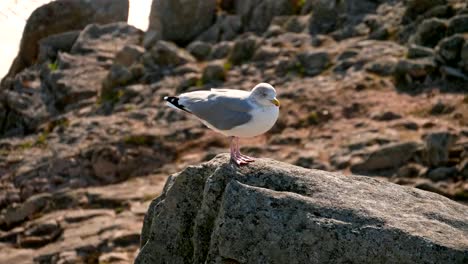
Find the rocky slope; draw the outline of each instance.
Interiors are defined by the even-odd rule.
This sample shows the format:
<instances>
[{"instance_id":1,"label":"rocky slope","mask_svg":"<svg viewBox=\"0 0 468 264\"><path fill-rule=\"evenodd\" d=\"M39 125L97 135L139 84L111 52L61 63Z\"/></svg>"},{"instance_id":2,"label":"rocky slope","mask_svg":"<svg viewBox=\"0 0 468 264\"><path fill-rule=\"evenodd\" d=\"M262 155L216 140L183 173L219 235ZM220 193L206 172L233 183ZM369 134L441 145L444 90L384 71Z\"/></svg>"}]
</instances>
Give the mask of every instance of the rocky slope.
<instances>
[{"instance_id":1,"label":"rocky slope","mask_svg":"<svg viewBox=\"0 0 468 264\"><path fill-rule=\"evenodd\" d=\"M82 29L71 27L37 41L38 53L36 63L3 80L0 97L0 262L81 263L131 263L138 249L140 229L144 214L151 200L160 194L168 175L227 151L228 141L189 117L166 107L161 98L181 92L218 87L250 90L257 82L269 82L275 86L282 104L280 118L270 133L242 142L244 153L259 157L267 157L303 167L369 176L438 193L460 203L468 202L468 75L467 2L454 0L428 1L341 1L328 5L329 1L271 1L267 0L223 1L213 10L210 0L203 4L193 0L190 7L198 7L196 14L211 12L214 18L197 27L191 27L184 8L166 0L152 7L164 8L165 12L152 10L150 31L143 32L125 23L91 24ZM173 32L184 32L183 38L159 33L174 16L181 20Z\"/></svg>"},{"instance_id":2,"label":"rocky slope","mask_svg":"<svg viewBox=\"0 0 468 264\"><path fill-rule=\"evenodd\" d=\"M464 263L468 258L468 212L464 206L439 195L362 176L347 176L316 170L309 170L268 159L261 159L250 166L239 168L231 164L226 153L209 162L188 168L170 177L160 197L152 202L146 215L142 233L142 247L135 263L358 263Z\"/></svg>"}]
</instances>

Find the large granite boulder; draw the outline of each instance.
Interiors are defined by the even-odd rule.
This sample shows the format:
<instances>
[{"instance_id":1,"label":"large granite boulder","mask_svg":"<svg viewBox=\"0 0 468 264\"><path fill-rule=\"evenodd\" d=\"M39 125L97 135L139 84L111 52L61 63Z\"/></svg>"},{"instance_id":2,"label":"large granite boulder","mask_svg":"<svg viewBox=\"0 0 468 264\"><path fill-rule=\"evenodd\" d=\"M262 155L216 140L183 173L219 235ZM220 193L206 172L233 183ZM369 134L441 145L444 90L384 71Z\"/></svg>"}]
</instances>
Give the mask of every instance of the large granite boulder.
<instances>
[{"instance_id":1,"label":"large granite boulder","mask_svg":"<svg viewBox=\"0 0 468 264\"><path fill-rule=\"evenodd\" d=\"M92 23L103 24L122 21L127 21L129 8L129 0L58 0L51 2L36 9L28 19L26 23L20 45L19 52L12 65L6 77L12 77L27 67L35 63L38 58L39 50L39 40L55 34L82 29Z\"/></svg>"},{"instance_id":2,"label":"large granite boulder","mask_svg":"<svg viewBox=\"0 0 468 264\"><path fill-rule=\"evenodd\" d=\"M148 31L146 37L148 44L159 38L165 40L173 41L179 44L187 44L214 23L216 10L216 0L153 0L151 8L150 18Z\"/></svg>"},{"instance_id":3,"label":"large granite boulder","mask_svg":"<svg viewBox=\"0 0 468 264\"><path fill-rule=\"evenodd\" d=\"M161 263L465 263L468 259L468 208L439 195L362 176L347 176L321 171L304 169L272 160L260 159L248 166L239 168L230 164L228 155L222 155L209 162L188 168L170 177L161 196L152 202L146 215L141 237L141 250L136 260L136 264Z\"/></svg>"}]
</instances>

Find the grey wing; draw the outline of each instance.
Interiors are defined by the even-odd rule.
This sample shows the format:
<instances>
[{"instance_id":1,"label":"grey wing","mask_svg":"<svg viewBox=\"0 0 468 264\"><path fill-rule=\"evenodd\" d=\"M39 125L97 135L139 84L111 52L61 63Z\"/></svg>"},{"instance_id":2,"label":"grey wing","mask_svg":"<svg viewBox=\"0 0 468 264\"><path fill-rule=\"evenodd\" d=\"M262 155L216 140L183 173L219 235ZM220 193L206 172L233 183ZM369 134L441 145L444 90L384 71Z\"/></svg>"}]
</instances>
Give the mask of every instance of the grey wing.
<instances>
[{"instance_id":1,"label":"grey wing","mask_svg":"<svg viewBox=\"0 0 468 264\"><path fill-rule=\"evenodd\" d=\"M181 103L189 111L199 118L205 121L217 129L222 130L228 130L232 128L246 123L250 121L252 117L249 111L253 108L246 98L238 97L231 97L221 93L212 93L207 91L203 93L191 93L180 95Z\"/></svg>"}]
</instances>

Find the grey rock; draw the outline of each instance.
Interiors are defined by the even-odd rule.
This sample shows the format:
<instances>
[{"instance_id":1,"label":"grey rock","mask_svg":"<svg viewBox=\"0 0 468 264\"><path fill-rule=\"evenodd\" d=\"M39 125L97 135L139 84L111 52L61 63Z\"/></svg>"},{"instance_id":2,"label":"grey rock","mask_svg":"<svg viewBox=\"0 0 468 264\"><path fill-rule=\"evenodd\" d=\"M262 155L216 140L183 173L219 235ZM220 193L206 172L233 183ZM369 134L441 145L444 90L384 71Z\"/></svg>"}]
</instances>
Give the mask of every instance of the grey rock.
<instances>
[{"instance_id":1,"label":"grey rock","mask_svg":"<svg viewBox=\"0 0 468 264\"><path fill-rule=\"evenodd\" d=\"M202 61L206 59L210 54L212 50L212 45L208 43L200 41L194 41L189 45L187 46L187 50L198 60Z\"/></svg>"},{"instance_id":2,"label":"grey rock","mask_svg":"<svg viewBox=\"0 0 468 264\"><path fill-rule=\"evenodd\" d=\"M226 70L224 69L224 65L223 61L212 61L214 62L209 62L205 68L204 69L202 75L202 80L204 84L209 83L217 83L224 82L226 78Z\"/></svg>"},{"instance_id":3,"label":"grey rock","mask_svg":"<svg viewBox=\"0 0 468 264\"><path fill-rule=\"evenodd\" d=\"M423 14L433 8L440 5L445 5L447 2L447 0L409 0L405 2L405 3L407 7L404 15L404 19L409 20L407 19L413 20L417 18L418 16Z\"/></svg>"},{"instance_id":4,"label":"grey rock","mask_svg":"<svg viewBox=\"0 0 468 264\"><path fill-rule=\"evenodd\" d=\"M16 75L11 89L0 89L0 97L2 101L0 109L4 109L1 119L4 123L0 129L0 133L6 135L13 135L18 136L36 130L42 124L48 120L56 111L48 105L55 99L48 93L44 93L39 70L29 68Z\"/></svg>"},{"instance_id":5,"label":"grey rock","mask_svg":"<svg viewBox=\"0 0 468 264\"><path fill-rule=\"evenodd\" d=\"M178 47L173 43L165 41L159 41L151 48L150 53L155 64L163 66L174 67L179 66L185 64L189 62L196 62L195 58L189 53L185 50Z\"/></svg>"},{"instance_id":6,"label":"grey rock","mask_svg":"<svg viewBox=\"0 0 468 264\"><path fill-rule=\"evenodd\" d=\"M201 33L213 24L216 10L216 0L191 0L187 1L181 0L154 0L152 3L147 35L157 33L161 39L178 43L179 44L187 44L194 39Z\"/></svg>"},{"instance_id":7,"label":"grey rock","mask_svg":"<svg viewBox=\"0 0 468 264\"><path fill-rule=\"evenodd\" d=\"M460 33L468 33L468 14L462 14L464 15L460 15L452 17L449 21L448 28L448 34L450 35Z\"/></svg>"},{"instance_id":8,"label":"grey rock","mask_svg":"<svg viewBox=\"0 0 468 264\"><path fill-rule=\"evenodd\" d=\"M217 44L213 46L210 56L210 59L219 59L226 58L230 53L232 49L233 45L231 42L222 41L224 42L217 43Z\"/></svg>"},{"instance_id":9,"label":"grey rock","mask_svg":"<svg viewBox=\"0 0 468 264\"><path fill-rule=\"evenodd\" d=\"M408 59L413 59L429 57L434 57L435 53L433 49L426 47L412 44L408 49L407 56Z\"/></svg>"},{"instance_id":10,"label":"grey rock","mask_svg":"<svg viewBox=\"0 0 468 264\"><path fill-rule=\"evenodd\" d=\"M152 202L146 215L142 231L141 248L135 263L274 263L381 263L390 262L413 263L463 263L468 256L468 211L465 206L436 194L397 185L383 181L360 176L347 176L315 170L308 170L267 159L260 159L246 167L238 168L230 164L228 155L222 155L207 163L191 167L170 177L161 196Z\"/></svg>"},{"instance_id":11,"label":"grey rock","mask_svg":"<svg viewBox=\"0 0 468 264\"><path fill-rule=\"evenodd\" d=\"M465 42L461 50L460 54L461 58L460 65L466 74L467 72L468 74L468 41L465 41Z\"/></svg>"},{"instance_id":12,"label":"grey rock","mask_svg":"<svg viewBox=\"0 0 468 264\"><path fill-rule=\"evenodd\" d=\"M360 0L338 1L316 0L306 1L305 6L309 6L312 12L310 16L309 25L309 30L312 35L321 34L327 34L337 30L342 32L336 32L340 39L353 36L357 34L355 26L361 23L367 14L375 12L377 5L376 1Z\"/></svg>"},{"instance_id":13,"label":"grey rock","mask_svg":"<svg viewBox=\"0 0 468 264\"><path fill-rule=\"evenodd\" d=\"M294 165L299 166L305 168L321 170L329 170L329 166L326 164L316 159L318 158L314 155L302 155L294 161Z\"/></svg>"},{"instance_id":14,"label":"grey rock","mask_svg":"<svg viewBox=\"0 0 468 264\"><path fill-rule=\"evenodd\" d=\"M143 36L143 32L135 27L122 22L103 25L93 24L88 25L81 33L71 49L71 54L84 54L89 55L96 54L100 61L102 61L106 59L113 60L116 54L120 51L127 45L139 45Z\"/></svg>"},{"instance_id":15,"label":"grey rock","mask_svg":"<svg viewBox=\"0 0 468 264\"><path fill-rule=\"evenodd\" d=\"M104 68L99 65L89 63L87 66L76 64L70 68L60 69L51 72L47 77L46 81L49 87L50 92L53 94L55 107L60 111L66 111L71 108L76 104L82 101L95 97L101 89L101 85L105 78L106 78L107 72ZM59 64L62 63L67 64L70 57L59 55ZM80 63L86 64L87 59L82 57L77 56L70 59L74 61L77 60L81 61Z\"/></svg>"},{"instance_id":16,"label":"grey rock","mask_svg":"<svg viewBox=\"0 0 468 264\"><path fill-rule=\"evenodd\" d=\"M448 114L454 111L455 109L456 108L452 105L448 103L444 103L443 101L439 100L438 102L433 105L429 112L432 115L437 115Z\"/></svg>"},{"instance_id":17,"label":"grey rock","mask_svg":"<svg viewBox=\"0 0 468 264\"><path fill-rule=\"evenodd\" d=\"M399 114L395 113L391 111L384 111L386 112L377 113L372 115L371 117L373 120L382 121L389 121L399 119L403 117Z\"/></svg>"},{"instance_id":18,"label":"grey rock","mask_svg":"<svg viewBox=\"0 0 468 264\"><path fill-rule=\"evenodd\" d=\"M198 36L197 39L198 40L211 43L216 43L220 41L228 41L233 40L236 36L240 34L242 30L242 25L240 16L234 15L229 15L222 14L218 15L215 23L209 28Z\"/></svg>"},{"instance_id":19,"label":"grey rock","mask_svg":"<svg viewBox=\"0 0 468 264\"><path fill-rule=\"evenodd\" d=\"M447 77L459 79L464 81L468 81L468 75L463 73L462 71L455 68L448 66L444 65L440 67L440 71L443 77L444 75L445 79Z\"/></svg>"},{"instance_id":20,"label":"grey rock","mask_svg":"<svg viewBox=\"0 0 468 264\"><path fill-rule=\"evenodd\" d=\"M0 211L0 226L9 227L20 222L22 222L35 214L41 213L39 212L46 207L51 196L50 194L39 194L30 197L25 201L21 204L12 204Z\"/></svg>"},{"instance_id":21,"label":"grey rock","mask_svg":"<svg viewBox=\"0 0 468 264\"><path fill-rule=\"evenodd\" d=\"M18 245L24 248L34 248L41 247L53 241L59 237L63 230L60 226L59 222L55 220L50 220L46 221L39 221L35 223L30 224L23 233L18 236Z\"/></svg>"},{"instance_id":22,"label":"grey rock","mask_svg":"<svg viewBox=\"0 0 468 264\"><path fill-rule=\"evenodd\" d=\"M363 173L387 169L394 169L399 167L412 158L415 154L423 145L417 142L409 141L410 142L394 143L385 145L374 151L367 153L363 160L352 165L350 170L354 173Z\"/></svg>"},{"instance_id":23,"label":"grey rock","mask_svg":"<svg viewBox=\"0 0 468 264\"><path fill-rule=\"evenodd\" d=\"M358 56L360 52L356 49L348 49L344 51L337 57L337 60L345 60Z\"/></svg>"},{"instance_id":24,"label":"grey rock","mask_svg":"<svg viewBox=\"0 0 468 264\"><path fill-rule=\"evenodd\" d=\"M468 158L466 158L461 162L460 163L458 167L460 175L461 175L465 180L468 179Z\"/></svg>"},{"instance_id":25,"label":"grey rock","mask_svg":"<svg viewBox=\"0 0 468 264\"><path fill-rule=\"evenodd\" d=\"M434 181L437 181L446 180L457 175L457 169L454 167L440 167L428 171L426 177Z\"/></svg>"},{"instance_id":26,"label":"grey rock","mask_svg":"<svg viewBox=\"0 0 468 264\"><path fill-rule=\"evenodd\" d=\"M416 32L409 42L419 45L429 47L435 47L440 40L446 36L447 26L443 20L435 18L431 18L423 21L418 27Z\"/></svg>"},{"instance_id":27,"label":"grey rock","mask_svg":"<svg viewBox=\"0 0 468 264\"><path fill-rule=\"evenodd\" d=\"M425 173L427 169L421 165L417 163L410 163L408 164L403 166L398 169L397 173L398 177L407 178L413 178L418 177Z\"/></svg>"},{"instance_id":28,"label":"grey rock","mask_svg":"<svg viewBox=\"0 0 468 264\"><path fill-rule=\"evenodd\" d=\"M456 65L460 59L461 49L463 45L465 42L465 38L464 36L460 34L456 34L446 38L442 39L439 43L436 48L436 52L439 57L441 58L445 65L446 64L454 64ZM468 40L468 37L466 37L466 40Z\"/></svg>"},{"instance_id":29,"label":"grey rock","mask_svg":"<svg viewBox=\"0 0 468 264\"><path fill-rule=\"evenodd\" d=\"M195 87L200 79L200 78L199 74L193 73L187 73L183 78L183 79L178 86L176 91L179 93L187 92L189 88L194 87Z\"/></svg>"},{"instance_id":30,"label":"grey rock","mask_svg":"<svg viewBox=\"0 0 468 264\"><path fill-rule=\"evenodd\" d=\"M302 52L297 54L297 58L301 65L304 69L304 73L309 76L314 76L319 74L331 65L331 60L330 56L327 52L323 51L308 51Z\"/></svg>"},{"instance_id":31,"label":"grey rock","mask_svg":"<svg viewBox=\"0 0 468 264\"><path fill-rule=\"evenodd\" d=\"M278 48L273 47L269 46L261 46L256 50L254 55L252 59L254 61L273 61L280 53L280 49Z\"/></svg>"},{"instance_id":32,"label":"grey rock","mask_svg":"<svg viewBox=\"0 0 468 264\"><path fill-rule=\"evenodd\" d=\"M398 62L396 59L392 58L387 58L389 59L379 59L375 61L370 62L365 65L365 70L369 72L383 76L390 76L394 74L396 66Z\"/></svg>"},{"instance_id":33,"label":"grey rock","mask_svg":"<svg viewBox=\"0 0 468 264\"><path fill-rule=\"evenodd\" d=\"M102 87L100 95L105 97L110 95L113 91L113 88L120 86L128 85L129 83L133 78L132 71L131 73L130 69L120 64L116 64L112 65L106 77L102 82Z\"/></svg>"},{"instance_id":34,"label":"grey rock","mask_svg":"<svg viewBox=\"0 0 468 264\"><path fill-rule=\"evenodd\" d=\"M235 1L235 8L236 14L240 15L244 31L251 31L260 34L264 32L269 26L272 20L275 16L279 16L290 15L294 14L294 5L293 1L285 0L246 0L242 1Z\"/></svg>"},{"instance_id":35,"label":"grey rock","mask_svg":"<svg viewBox=\"0 0 468 264\"><path fill-rule=\"evenodd\" d=\"M424 151L426 163L430 166L440 166L445 164L449 159L449 150L451 146L456 142L457 136L453 133L443 131L441 132L433 132L425 135L424 139L425 143L425 147Z\"/></svg>"},{"instance_id":36,"label":"grey rock","mask_svg":"<svg viewBox=\"0 0 468 264\"><path fill-rule=\"evenodd\" d=\"M125 45L122 50L119 51L115 56L114 63L128 67L138 62L140 62L139 61L141 57L145 52L144 48L138 45L131 44L129 45Z\"/></svg>"},{"instance_id":37,"label":"grey rock","mask_svg":"<svg viewBox=\"0 0 468 264\"><path fill-rule=\"evenodd\" d=\"M18 54L13 63L7 75L11 77L25 68L30 66L36 62L38 58L38 52L39 40L55 34L76 30L80 30L93 23L104 24L122 21L127 21L129 8L129 4L128 0L61 0L57 1L53 1L40 7L35 10L28 19L24 29Z\"/></svg>"},{"instance_id":38,"label":"grey rock","mask_svg":"<svg viewBox=\"0 0 468 264\"><path fill-rule=\"evenodd\" d=\"M276 37L286 32L285 31L282 27L281 27L277 25L271 25L265 32L262 36L265 38L269 38Z\"/></svg>"},{"instance_id":39,"label":"grey rock","mask_svg":"<svg viewBox=\"0 0 468 264\"><path fill-rule=\"evenodd\" d=\"M414 78L423 78L431 74L436 70L437 66L433 58L429 57L428 58L412 59L403 59L398 62L395 69L395 74L397 77L405 75L408 75Z\"/></svg>"},{"instance_id":40,"label":"grey rock","mask_svg":"<svg viewBox=\"0 0 468 264\"><path fill-rule=\"evenodd\" d=\"M338 8L339 2L334 2L319 0L317 1L310 1L313 5L313 9L314 13L310 17L309 26L309 30L311 34L325 34L330 33L335 30L338 26L339 22L336 18L337 18L342 8Z\"/></svg>"},{"instance_id":41,"label":"grey rock","mask_svg":"<svg viewBox=\"0 0 468 264\"><path fill-rule=\"evenodd\" d=\"M38 63L42 63L48 61L52 62L56 60L58 52L70 52L72 47L79 35L81 31L68 31L68 32L51 35L47 37L40 40L39 43Z\"/></svg>"},{"instance_id":42,"label":"grey rock","mask_svg":"<svg viewBox=\"0 0 468 264\"><path fill-rule=\"evenodd\" d=\"M229 55L228 60L234 65L238 65L243 63L251 59L254 54L259 42L258 38L252 35L248 34L245 35L240 37L240 39L236 40L232 49Z\"/></svg>"},{"instance_id":43,"label":"grey rock","mask_svg":"<svg viewBox=\"0 0 468 264\"><path fill-rule=\"evenodd\" d=\"M308 27L309 16L292 16L288 18L284 25L284 29L289 32L300 33L300 32L304 32Z\"/></svg>"}]
</instances>

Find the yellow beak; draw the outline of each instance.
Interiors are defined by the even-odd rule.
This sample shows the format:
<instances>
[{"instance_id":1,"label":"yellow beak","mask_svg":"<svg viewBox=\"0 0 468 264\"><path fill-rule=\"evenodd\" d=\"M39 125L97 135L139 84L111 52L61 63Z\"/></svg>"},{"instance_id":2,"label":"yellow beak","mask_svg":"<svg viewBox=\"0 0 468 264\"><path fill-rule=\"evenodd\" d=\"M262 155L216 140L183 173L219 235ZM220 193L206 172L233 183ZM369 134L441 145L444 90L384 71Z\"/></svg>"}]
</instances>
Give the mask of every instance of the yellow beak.
<instances>
[{"instance_id":1,"label":"yellow beak","mask_svg":"<svg viewBox=\"0 0 468 264\"><path fill-rule=\"evenodd\" d=\"M272 100L271 101L275 106L279 107L280 105L280 101L277 99L275 98Z\"/></svg>"}]
</instances>

